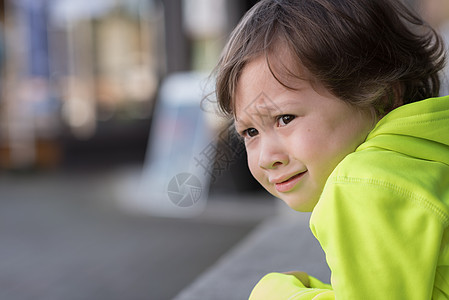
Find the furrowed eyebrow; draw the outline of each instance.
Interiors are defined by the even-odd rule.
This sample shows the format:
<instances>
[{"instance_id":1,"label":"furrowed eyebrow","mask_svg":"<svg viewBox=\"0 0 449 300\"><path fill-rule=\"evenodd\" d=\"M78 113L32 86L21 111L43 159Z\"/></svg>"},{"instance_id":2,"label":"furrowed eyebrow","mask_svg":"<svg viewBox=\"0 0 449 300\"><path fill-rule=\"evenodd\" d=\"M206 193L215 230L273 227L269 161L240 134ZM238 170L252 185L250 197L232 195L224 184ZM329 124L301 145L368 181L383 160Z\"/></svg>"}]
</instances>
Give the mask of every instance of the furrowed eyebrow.
<instances>
[{"instance_id":1,"label":"furrowed eyebrow","mask_svg":"<svg viewBox=\"0 0 449 300\"><path fill-rule=\"evenodd\" d=\"M240 121L235 118L234 121L233 126L236 131L239 131L241 129L245 128L245 129L250 125L243 121Z\"/></svg>"}]
</instances>

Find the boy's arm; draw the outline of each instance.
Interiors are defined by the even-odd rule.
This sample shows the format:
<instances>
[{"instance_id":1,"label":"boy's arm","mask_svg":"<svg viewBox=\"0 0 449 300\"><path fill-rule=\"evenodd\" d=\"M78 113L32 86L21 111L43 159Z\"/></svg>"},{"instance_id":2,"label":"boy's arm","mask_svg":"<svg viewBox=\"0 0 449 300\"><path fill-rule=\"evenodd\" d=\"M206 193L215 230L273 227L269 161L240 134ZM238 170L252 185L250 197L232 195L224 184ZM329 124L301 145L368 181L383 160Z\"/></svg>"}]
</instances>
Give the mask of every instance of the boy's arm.
<instances>
[{"instance_id":1,"label":"boy's arm","mask_svg":"<svg viewBox=\"0 0 449 300\"><path fill-rule=\"evenodd\" d=\"M298 271L291 271L289 272L284 272L284 274L291 275L292 275L298 279L305 287L310 288L311 286L311 284L309 276L306 272Z\"/></svg>"},{"instance_id":2,"label":"boy's arm","mask_svg":"<svg viewBox=\"0 0 449 300\"><path fill-rule=\"evenodd\" d=\"M285 299L294 300L298 299L305 300L333 300L334 296L333 292L330 288L330 285L325 284L303 272L291 272L287 273L271 273L264 276L258 283L253 290L248 300L280 300ZM303 282L309 283L309 286L304 285Z\"/></svg>"}]
</instances>

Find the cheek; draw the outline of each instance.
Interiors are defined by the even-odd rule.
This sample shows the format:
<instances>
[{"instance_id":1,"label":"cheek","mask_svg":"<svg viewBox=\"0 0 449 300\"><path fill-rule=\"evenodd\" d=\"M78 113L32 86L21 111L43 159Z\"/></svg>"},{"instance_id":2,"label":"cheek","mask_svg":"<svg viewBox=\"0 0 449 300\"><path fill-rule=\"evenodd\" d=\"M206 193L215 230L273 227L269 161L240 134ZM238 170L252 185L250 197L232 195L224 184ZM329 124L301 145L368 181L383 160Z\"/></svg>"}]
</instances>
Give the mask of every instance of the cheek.
<instances>
[{"instance_id":1,"label":"cheek","mask_svg":"<svg viewBox=\"0 0 449 300\"><path fill-rule=\"evenodd\" d=\"M325 181L337 165L349 154L355 151L356 147L360 144L358 135L353 130L337 130L329 128L325 131L317 131L315 134L307 136L307 140L303 140L304 146L304 152L309 163L309 164L313 166L315 174L320 181Z\"/></svg>"},{"instance_id":2,"label":"cheek","mask_svg":"<svg viewBox=\"0 0 449 300\"><path fill-rule=\"evenodd\" d=\"M327 139L323 138L323 135L314 131L307 129L305 133L296 135L294 139L290 139L288 145L290 145L289 152L293 154L297 160L301 161L306 164L309 164L317 161L322 158L323 152L326 148L327 144Z\"/></svg>"},{"instance_id":3,"label":"cheek","mask_svg":"<svg viewBox=\"0 0 449 300\"><path fill-rule=\"evenodd\" d=\"M255 152L253 148L251 147L247 147L249 146L245 143L245 144L246 151L247 161L248 166L252 172L252 166L254 165L255 159Z\"/></svg>"},{"instance_id":4,"label":"cheek","mask_svg":"<svg viewBox=\"0 0 449 300\"><path fill-rule=\"evenodd\" d=\"M303 134L300 138L295 139L290 145L292 144L291 153L295 153L295 158L305 164L314 180L318 182L325 182L335 166L336 166L343 156L340 152L340 146L333 136L321 130L308 130L307 134Z\"/></svg>"},{"instance_id":5,"label":"cheek","mask_svg":"<svg viewBox=\"0 0 449 300\"><path fill-rule=\"evenodd\" d=\"M248 149L247 147L247 161L249 169L252 175L256 180L260 182L261 176L261 170L258 165L258 152L253 149Z\"/></svg>"}]
</instances>

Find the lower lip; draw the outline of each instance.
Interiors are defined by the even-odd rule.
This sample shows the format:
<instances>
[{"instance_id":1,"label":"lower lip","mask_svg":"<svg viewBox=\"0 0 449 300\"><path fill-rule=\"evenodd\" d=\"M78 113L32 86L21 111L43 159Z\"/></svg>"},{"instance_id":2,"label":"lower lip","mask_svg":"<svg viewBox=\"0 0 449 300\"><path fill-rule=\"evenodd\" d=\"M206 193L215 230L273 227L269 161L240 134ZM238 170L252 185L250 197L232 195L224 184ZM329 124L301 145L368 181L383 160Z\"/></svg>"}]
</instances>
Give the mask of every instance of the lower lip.
<instances>
[{"instance_id":1,"label":"lower lip","mask_svg":"<svg viewBox=\"0 0 449 300\"><path fill-rule=\"evenodd\" d=\"M304 172L299 174L292 177L286 181L280 183L276 183L275 186L275 187L277 191L282 193L287 192L293 189L295 185L299 182L307 171Z\"/></svg>"}]
</instances>

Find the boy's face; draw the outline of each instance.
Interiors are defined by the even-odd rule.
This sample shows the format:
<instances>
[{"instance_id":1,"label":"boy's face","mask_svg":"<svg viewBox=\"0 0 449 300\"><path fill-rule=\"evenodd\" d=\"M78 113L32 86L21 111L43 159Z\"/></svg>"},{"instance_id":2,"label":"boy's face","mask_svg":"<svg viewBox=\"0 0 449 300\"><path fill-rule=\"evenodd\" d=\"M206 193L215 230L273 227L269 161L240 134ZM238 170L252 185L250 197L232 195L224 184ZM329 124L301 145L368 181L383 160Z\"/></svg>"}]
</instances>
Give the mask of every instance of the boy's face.
<instances>
[{"instance_id":1,"label":"boy's face","mask_svg":"<svg viewBox=\"0 0 449 300\"><path fill-rule=\"evenodd\" d=\"M355 150L365 139L375 122L373 115L369 112L363 112L349 105L331 94L321 86L312 86L309 81L295 80L295 90L288 89L280 84L271 74L264 57L260 57L246 65L239 80L235 97L235 123L237 131L244 137L247 151L249 168L252 174L266 190L275 196L283 200L292 208L299 211L312 211L318 200L327 179L333 170L344 157Z\"/></svg>"}]
</instances>

